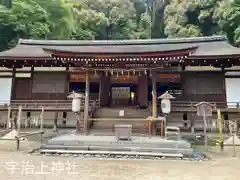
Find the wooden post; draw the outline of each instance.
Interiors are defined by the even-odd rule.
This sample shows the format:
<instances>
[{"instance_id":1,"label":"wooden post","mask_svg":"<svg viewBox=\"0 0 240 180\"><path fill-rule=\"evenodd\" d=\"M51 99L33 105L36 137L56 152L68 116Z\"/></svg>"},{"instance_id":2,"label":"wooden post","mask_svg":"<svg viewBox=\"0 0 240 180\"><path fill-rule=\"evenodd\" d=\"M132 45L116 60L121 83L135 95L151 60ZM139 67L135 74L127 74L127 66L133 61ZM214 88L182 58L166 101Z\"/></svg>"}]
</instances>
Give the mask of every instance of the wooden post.
<instances>
[{"instance_id":1,"label":"wooden post","mask_svg":"<svg viewBox=\"0 0 240 180\"><path fill-rule=\"evenodd\" d=\"M20 134L21 125L22 111L22 106L19 106L18 112L17 123L17 136L21 135Z\"/></svg>"},{"instance_id":2,"label":"wooden post","mask_svg":"<svg viewBox=\"0 0 240 180\"><path fill-rule=\"evenodd\" d=\"M152 75L152 115L155 119L157 116L157 90L155 77Z\"/></svg>"},{"instance_id":3,"label":"wooden post","mask_svg":"<svg viewBox=\"0 0 240 180\"><path fill-rule=\"evenodd\" d=\"M9 130L11 121L11 107L9 104L8 109L8 115L6 125L6 129Z\"/></svg>"},{"instance_id":4,"label":"wooden post","mask_svg":"<svg viewBox=\"0 0 240 180\"><path fill-rule=\"evenodd\" d=\"M64 93L65 91L65 95L67 98L69 91L69 82L70 76L69 72L69 68L67 65L66 70L66 77L65 84L65 88Z\"/></svg>"},{"instance_id":5,"label":"wooden post","mask_svg":"<svg viewBox=\"0 0 240 180\"><path fill-rule=\"evenodd\" d=\"M43 127L44 113L44 107L42 107L41 116L40 129L40 131L43 131Z\"/></svg>"},{"instance_id":6,"label":"wooden post","mask_svg":"<svg viewBox=\"0 0 240 180\"><path fill-rule=\"evenodd\" d=\"M16 81L16 70L17 69L13 68L12 76L12 80L11 95L11 100L15 100L16 94L16 86L15 81L16 83L15 79Z\"/></svg>"},{"instance_id":7,"label":"wooden post","mask_svg":"<svg viewBox=\"0 0 240 180\"><path fill-rule=\"evenodd\" d=\"M88 129L88 122L89 106L89 74L90 73L86 72L86 79L85 77L86 81L85 93L85 97L84 112L84 134L87 134L88 132L87 133Z\"/></svg>"},{"instance_id":8,"label":"wooden post","mask_svg":"<svg viewBox=\"0 0 240 180\"><path fill-rule=\"evenodd\" d=\"M191 133L194 134L195 132L195 118L194 120L192 113L190 117L191 123Z\"/></svg>"},{"instance_id":9,"label":"wooden post","mask_svg":"<svg viewBox=\"0 0 240 180\"><path fill-rule=\"evenodd\" d=\"M76 133L81 133L81 129L82 129L80 121L82 120L80 116L81 116L81 111L80 114L76 113L75 112L76 119L77 117L76 126Z\"/></svg>"},{"instance_id":10,"label":"wooden post","mask_svg":"<svg viewBox=\"0 0 240 180\"><path fill-rule=\"evenodd\" d=\"M207 122L206 118L206 114L205 110L206 112L205 108L203 111L203 115L204 127L204 144L206 148L207 146L208 141L207 136Z\"/></svg>"},{"instance_id":11,"label":"wooden post","mask_svg":"<svg viewBox=\"0 0 240 180\"><path fill-rule=\"evenodd\" d=\"M54 122L53 131L56 132L57 130L57 124L58 116L58 112L56 111L54 115Z\"/></svg>"},{"instance_id":12,"label":"wooden post","mask_svg":"<svg viewBox=\"0 0 240 180\"><path fill-rule=\"evenodd\" d=\"M152 116L153 118L157 118L157 93L156 80L154 74L152 76ZM156 133L156 121L152 121L152 135L155 135Z\"/></svg>"},{"instance_id":13,"label":"wooden post","mask_svg":"<svg viewBox=\"0 0 240 180\"><path fill-rule=\"evenodd\" d=\"M17 142L16 146L17 144L17 150L21 149L20 148L20 139L18 138L16 138L16 144Z\"/></svg>"}]
</instances>

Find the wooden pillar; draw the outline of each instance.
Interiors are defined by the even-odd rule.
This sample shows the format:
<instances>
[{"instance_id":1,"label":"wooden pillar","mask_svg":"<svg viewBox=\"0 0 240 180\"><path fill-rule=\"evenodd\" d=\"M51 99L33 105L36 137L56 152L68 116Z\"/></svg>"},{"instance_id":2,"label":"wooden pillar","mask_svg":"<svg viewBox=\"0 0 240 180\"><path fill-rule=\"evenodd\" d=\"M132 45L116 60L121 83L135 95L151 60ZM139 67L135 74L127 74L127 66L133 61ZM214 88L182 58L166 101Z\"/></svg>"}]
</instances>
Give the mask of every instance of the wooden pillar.
<instances>
[{"instance_id":1,"label":"wooden pillar","mask_svg":"<svg viewBox=\"0 0 240 180\"><path fill-rule=\"evenodd\" d=\"M89 107L89 74L90 73L86 72L86 77L85 79L86 83L85 92L85 96L84 111L84 121L83 126L84 124L84 131L83 129L84 134L87 134L88 132L88 123Z\"/></svg>"},{"instance_id":2,"label":"wooden pillar","mask_svg":"<svg viewBox=\"0 0 240 180\"><path fill-rule=\"evenodd\" d=\"M152 76L152 116L153 118L157 118L157 89L155 75L154 73ZM152 135L156 135L156 121L152 121Z\"/></svg>"},{"instance_id":3,"label":"wooden pillar","mask_svg":"<svg viewBox=\"0 0 240 180\"><path fill-rule=\"evenodd\" d=\"M148 79L147 75L141 75L140 77L139 75L138 82L137 93L138 103L140 108L144 108L148 107Z\"/></svg>"},{"instance_id":4,"label":"wooden pillar","mask_svg":"<svg viewBox=\"0 0 240 180\"><path fill-rule=\"evenodd\" d=\"M32 94L33 94L32 91L33 87L34 75L34 67L31 67L31 71L30 84L30 88L29 93L30 91L29 96L30 96L29 98L31 101L33 97Z\"/></svg>"},{"instance_id":5,"label":"wooden pillar","mask_svg":"<svg viewBox=\"0 0 240 180\"><path fill-rule=\"evenodd\" d=\"M15 100L16 94L16 87L15 89L16 85L15 87L16 72L16 70L17 69L13 68L12 77L12 81L11 94L11 100Z\"/></svg>"},{"instance_id":6,"label":"wooden pillar","mask_svg":"<svg viewBox=\"0 0 240 180\"><path fill-rule=\"evenodd\" d=\"M101 74L100 85L100 106L107 106L109 105L109 101L110 85L110 76L108 76L104 73Z\"/></svg>"},{"instance_id":7,"label":"wooden pillar","mask_svg":"<svg viewBox=\"0 0 240 180\"><path fill-rule=\"evenodd\" d=\"M66 74L65 87L65 91L64 89L66 100L69 92L69 68L67 65L66 70Z\"/></svg>"},{"instance_id":8,"label":"wooden pillar","mask_svg":"<svg viewBox=\"0 0 240 180\"><path fill-rule=\"evenodd\" d=\"M154 76L152 76L152 115L153 117L157 117L157 92L156 81Z\"/></svg>"}]
</instances>

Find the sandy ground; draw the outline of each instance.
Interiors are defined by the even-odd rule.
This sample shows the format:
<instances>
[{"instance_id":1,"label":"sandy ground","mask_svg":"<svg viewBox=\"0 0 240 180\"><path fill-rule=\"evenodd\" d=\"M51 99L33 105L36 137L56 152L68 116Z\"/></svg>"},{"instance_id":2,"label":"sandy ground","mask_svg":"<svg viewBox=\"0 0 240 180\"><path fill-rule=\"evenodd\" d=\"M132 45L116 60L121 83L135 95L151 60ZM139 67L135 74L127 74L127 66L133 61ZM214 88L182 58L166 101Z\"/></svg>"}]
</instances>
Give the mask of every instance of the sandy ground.
<instances>
[{"instance_id":1,"label":"sandy ground","mask_svg":"<svg viewBox=\"0 0 240 180\"><path fill-rule=\"evenodd\" d=\"M0 180L193 180L240 180L240 147L237 147L237 157L232 157L233 153L232 147L226 147L224 153L220 153L218 149L207 149L213 160L200 162L181 160L123 160L89 159L71 156L54 156L32 155L28 154L29 150L40 145L37 137L36 141L26 141L21 143L19 152L16 149L16 141L10 141L0 140Z\"/></svg>"},{"instance_id":2,"label":"sandy ground","mask_svg":"<svg viewBox=\"0 0 240 180\"><path fill-rule=\"evenodd\" d=\"M0 179L7 180L13 179L36 180L77 180L143 180L181 180L188 180L192 179L197 180L230 180L228 179L235 180L239 179L240 173L239 167L240 165L240 160L236 158L224 158L216 160L201 162L194 162L179 160L105 160L83 159L76 157L37 156L33 156L20 152L0 152L1 169L0 172L1 176Z\"/></svg>"},{"instance_id":3,"label":"sandy ground","mask_svg":"<svg viewBox=\"0 0 240 180\"><path fill-rule=\"evenodd\" d=\"M89 159L84 159L80 157L66 156L53 156L29 155L27 152L30 148L38 145L33 142L22 143L20 152L15 150L15 142L0 141L0 180L78 180L159 180L188 180L192 179L197 180L235 180L240 179L240 151L237 152L238 157L231 157L231 148L226 152L224 156L214 155L213 160L199 162L180 160L111 160Z\"/></svg>"}]
</instances>

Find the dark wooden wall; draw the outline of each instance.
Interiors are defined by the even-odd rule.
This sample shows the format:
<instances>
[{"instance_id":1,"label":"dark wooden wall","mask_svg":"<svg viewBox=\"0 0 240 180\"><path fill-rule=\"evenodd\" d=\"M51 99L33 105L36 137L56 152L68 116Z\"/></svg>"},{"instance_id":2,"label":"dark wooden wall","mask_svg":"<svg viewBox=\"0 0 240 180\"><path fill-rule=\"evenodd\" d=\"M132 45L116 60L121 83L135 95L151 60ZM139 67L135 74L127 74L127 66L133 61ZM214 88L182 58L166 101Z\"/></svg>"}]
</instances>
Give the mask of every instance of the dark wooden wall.
<instances>
[{"instance_id":1,"label":"dark wooden wall","mask_svg":"<svg viewBox=\"0 0 240 180\"><path fill-rule=\"evenodd\" d=\"M65 88L67 82L66 81L67 72L34 72L32 80L32 99L54 100L62 100L66 99L66 95Z\"/></svg>"},{"instance_id":2,"label":"dark wooden wall","mask_svg":"<svg viewBox=\"0 0 240 180\"><path fill-rule=\"evenodd\" d=\"M182 74L182 96L184 96L180 99L184 100L183 99L187 101L207 101L220 102L224 102L226 101L225 80L225 76L223 72L185 72L183 73Z\"/></svg>"},{"instance_id":3,"label":"dark wooden wall","mask_svg":"<svg viewBox=\"0 0 240 180\"><path fill-rule=\"evenodd\" d=\"M34 72L32 76L29 78L15 78L13 87L14 87L13 91L14 97L13 95L12 100L65 100L67 97L68 89L66 88L68 84L67 78L68 74L65 72Z\"/></svg>"},{"instance_id":4,"label":"dark wooden wall","mask_svg":"<svg viewBox=\"0 0 240 180\"><path fill-rule=\"evenodd\" d=\"M18 100L30 100L32 98L31 95L31 79L29 78L16 78L15 81L15 90L14 95L15 93L15 98L13 99Z\"/></svg>"}]
</instances>

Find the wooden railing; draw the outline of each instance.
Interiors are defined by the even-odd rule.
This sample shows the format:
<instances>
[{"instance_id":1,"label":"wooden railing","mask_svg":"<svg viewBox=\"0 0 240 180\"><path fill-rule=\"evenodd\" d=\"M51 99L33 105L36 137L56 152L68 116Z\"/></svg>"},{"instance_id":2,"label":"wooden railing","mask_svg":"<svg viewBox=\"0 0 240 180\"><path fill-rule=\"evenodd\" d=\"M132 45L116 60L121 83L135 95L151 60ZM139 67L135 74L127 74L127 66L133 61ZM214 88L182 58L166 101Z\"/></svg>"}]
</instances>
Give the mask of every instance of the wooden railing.
<instances>
[{"instance_id":1,"label":"wooden railing","mask_svg":"<svg viewBox=\"0 0 240 180\"><path fill-rule=\"evenodd\" d=\"M8 106L10 105L12 109L16 109L20 106L22 106L24 110L25 109L34 110L41 110L41 107L44 107L46 111L47 110L66 110L70 111L72 106L72 101L70 100L12 100L12 101L4 103L3 101L0 101L0 110L7 110ZM194 101L176 101L174 100L171 102L172 106L172 111L185 111L183 110L195 111L196 109L195 105L200 102ZM240 109L240 102L208 102L213 105L215 109L219 108L220 109ZM89 111L93 111L100 106L99 101L100 100L89 100ZM81 102L81 109L84 109L84 102L85 104L84 98ZM157 100L157 104L160 108L161 104L161 100ZM151 102L149 102L149 106L151 109Z\"/></svg>"},{"instance_id":2,"label":"wooden railing","mask_svg":"<svg viewBox=\"0 0 240 180\"><path fill-rule=\"evenodd\" d=\"M19 107L20 106L22 106L23 109L40 109L44 106L45 110L52 109L52 110L56 109L62 109L71 110L72 106L72 100L13 100L9 102L4 102L0 101L0 109L7 109L9 105L10 107L11 105L11 109L15 109ZM94 110L96 108L99 106L99 100L89 100L89 105L91 108L90 107L90 111L93 106ZM84 98L81 102L81 109L84 109L84 105L85 101Z\"/></svg>"},{"instance_id":3,"label":"wooden railing","mask_svg":"<svg viewBox=\"0 0 240 180\"><path fill-rule=\"evenodd\" d=\"M199 101L173 101L175 100L171 101L172 111L185 111L183 110L190 111L195 111L196 109L195 105L199 103ZM214 106L214 109L240 109L240 102L207 102ZM161 107L161 100L158 100L157 102L157 106ZM149 103L151 107L152 102L149 102Z\"/></svg>"}]
</instances>

